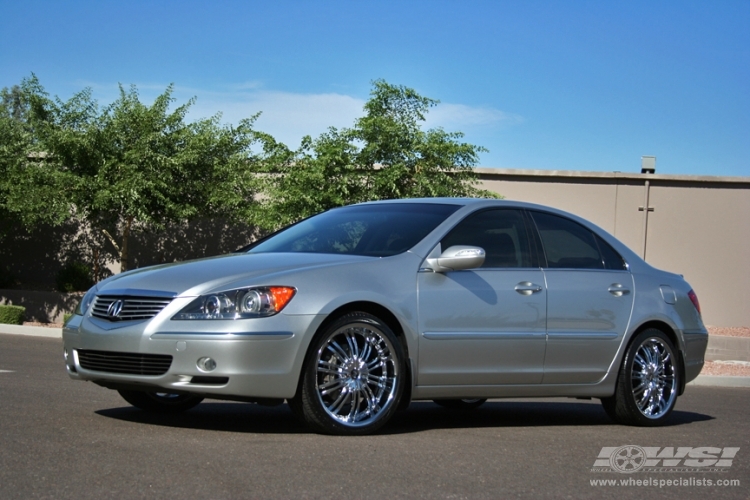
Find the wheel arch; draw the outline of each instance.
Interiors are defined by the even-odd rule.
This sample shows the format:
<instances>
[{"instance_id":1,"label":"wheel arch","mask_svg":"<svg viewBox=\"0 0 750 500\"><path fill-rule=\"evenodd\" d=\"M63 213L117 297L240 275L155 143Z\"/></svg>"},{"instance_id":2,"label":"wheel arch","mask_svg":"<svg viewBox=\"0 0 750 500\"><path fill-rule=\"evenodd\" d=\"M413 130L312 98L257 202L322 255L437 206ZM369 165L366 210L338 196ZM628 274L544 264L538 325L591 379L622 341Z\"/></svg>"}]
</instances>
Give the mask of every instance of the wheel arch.
<instances>
[{"instance_id":1,"label":"wheel arch","mask_svg":"<svg viewBox=\"0 0 750 500\"><path fill-rule=\"evenodd\" d=\"M347 313L354 312L363 312L371 314L377 317L386 323L396 336L404 349L406 377L400 406L402 409L410 403L413 383L413 365L409 347L405 332L403 326L394 313L390 311L387 307L372 301L361 300L347 303L340 306L330 312L317 328L313 337L315 338L327 329L330 324ZM299 379L301 382L301 377L302 370ZM306 360L307 354L304 355Z\"/></svg>"},{"instance_id":2,"label":"wheel arch","mask_svg":"<svg viewBox=\"0 0 750 500\"><path fill-rule=\"evenodd\" d=\"M343 305L332 311L320 325L316 331L315 335L319 334L323 331L334 321L347 313L359 311L371 314L383 320L394 333L401 342L407 358L409 358L409 348L403 327L395 315L387 308L377 303L369 301L355 301Z\"/></svg>"}]
</instances>

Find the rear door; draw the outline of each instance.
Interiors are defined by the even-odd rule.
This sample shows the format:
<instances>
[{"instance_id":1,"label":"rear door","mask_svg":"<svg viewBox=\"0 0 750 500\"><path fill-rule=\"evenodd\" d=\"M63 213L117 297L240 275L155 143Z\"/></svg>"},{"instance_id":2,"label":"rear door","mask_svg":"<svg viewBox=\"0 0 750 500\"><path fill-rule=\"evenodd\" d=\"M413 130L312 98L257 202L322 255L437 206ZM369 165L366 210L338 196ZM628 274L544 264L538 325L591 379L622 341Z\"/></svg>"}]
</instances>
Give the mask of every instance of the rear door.
<instances>
[{"instance_id":1,"label":"rear door","mask_svg":"<svg viewBox=\"0 0 750 500\"><path fill-rule=\"evenodd\" d=\"M633 279L623 260L611 246L587 228L568 218L543 212L531 211L544 252L543 266L547 289L547 342L543 384L568 384L595 383L604 377L615 355L629 324L633 302Z\"/></svg>"}]
</instances>

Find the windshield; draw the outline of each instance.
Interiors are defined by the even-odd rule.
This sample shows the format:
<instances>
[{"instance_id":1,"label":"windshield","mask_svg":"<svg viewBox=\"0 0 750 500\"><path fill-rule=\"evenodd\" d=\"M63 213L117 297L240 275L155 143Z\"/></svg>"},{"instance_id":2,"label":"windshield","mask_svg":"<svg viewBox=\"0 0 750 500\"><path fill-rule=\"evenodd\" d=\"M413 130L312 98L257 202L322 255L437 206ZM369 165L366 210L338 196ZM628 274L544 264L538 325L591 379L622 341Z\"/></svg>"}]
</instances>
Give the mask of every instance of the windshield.
<instances>
[{"instance_id":1,"label":"windshield","mask_svg":"<svg viewBox=\"0 0 750 500\"><path fill-rule=\"evenodd\" d=\"M327 253L383 257L401 253L411 248L449 216L458 209L459 205L420 203L395 203L389 204L349 206L335 209L319 214L289 227L274 235L251 246L247 253L267 253L290 252Z\"/></svg>"}]
</instances>

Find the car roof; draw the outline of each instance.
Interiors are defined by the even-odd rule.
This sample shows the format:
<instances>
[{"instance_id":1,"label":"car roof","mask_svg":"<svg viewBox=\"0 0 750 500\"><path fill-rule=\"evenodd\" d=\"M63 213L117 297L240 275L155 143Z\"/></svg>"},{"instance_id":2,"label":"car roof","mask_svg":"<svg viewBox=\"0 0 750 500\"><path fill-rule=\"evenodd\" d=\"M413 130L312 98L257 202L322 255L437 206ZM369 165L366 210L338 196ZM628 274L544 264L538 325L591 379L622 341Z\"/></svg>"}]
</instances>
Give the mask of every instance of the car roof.
<instances>
[{"instance_id":1,"label":"car roof","mask_svg":"<svg viewBox=\"0 0 750 500\"><path fill-rule=\"evenodd\" d=\"M497 206L520 207L531 209L536 209L566 213L552 207L532 203L513 200L486 198L467 198L436 197L432 198L410 198L398 199L380 200L360 203L355 205L403 204L405 203L412 204L440 204L464 206L470 206L482 204L489 206Z\"/></svg>"}]
</instances>

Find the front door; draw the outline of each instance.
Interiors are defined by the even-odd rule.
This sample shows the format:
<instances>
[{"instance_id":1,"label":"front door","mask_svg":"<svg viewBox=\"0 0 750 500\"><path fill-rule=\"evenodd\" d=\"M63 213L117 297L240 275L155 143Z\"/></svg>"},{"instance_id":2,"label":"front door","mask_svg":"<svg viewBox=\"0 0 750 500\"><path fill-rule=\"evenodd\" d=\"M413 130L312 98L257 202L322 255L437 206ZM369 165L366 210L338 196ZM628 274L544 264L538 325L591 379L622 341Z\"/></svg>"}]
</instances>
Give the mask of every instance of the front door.
<instances>
[{"instance_id":1,"label":"front door","mask_svg":"<svg viewBox=\"0 0 750 500\"><path fill-rule=\"evenodd\" d=\"M484 265L479 269L441 273L420 272L418 278L419 324L420 333L417 384L421 386L529 384L538 384L542 381L545 347L546 307L547 297L542 269L531 266L534 262L522 212L510 209L491 209L471 214L452 230L440 243L442 250L454 245L471 245L483 248L487 255Z\"/></svg>"}]
</instances>

